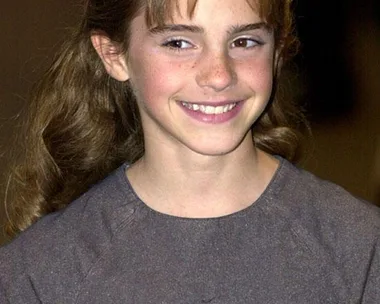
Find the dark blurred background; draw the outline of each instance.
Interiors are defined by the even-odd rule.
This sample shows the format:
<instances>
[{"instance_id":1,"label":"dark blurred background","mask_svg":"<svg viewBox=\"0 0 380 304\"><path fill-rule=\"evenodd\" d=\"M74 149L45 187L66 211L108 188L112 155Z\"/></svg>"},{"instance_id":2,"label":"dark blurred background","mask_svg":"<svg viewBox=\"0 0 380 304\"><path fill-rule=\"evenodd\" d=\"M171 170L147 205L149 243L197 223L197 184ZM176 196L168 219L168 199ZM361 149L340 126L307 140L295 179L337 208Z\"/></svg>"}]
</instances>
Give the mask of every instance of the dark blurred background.
<instances>
[{"instance_id":1,"label":"dark blurred background","mask_svg":"<svg viewBox=\"0 0 380 304\"><path fill-rule=\"evenodd\" d=\"M328 2L317 0L297 0L295 7L297 28L302 45L299 55L295 59L292 81L294 96L305 108L312 127L313 137L312 144L300 165L320 176L341 185L355 195L380 205L380 2L375 0L336 0ZM2 174L0 178L0 200L3 201L10 144L17 133L16 118L26 101L31 87L51 62L53 55L68 34L68 29L76 23L83 10L79 0L41 0L37 1L0 1L0 29L1 33L0 52L0 166ZM0 211L0 224L6 216L2 205ZM0 243L5 239L0 232Z\"/></svg>"},{"instance_id":2,"label":"dark blurred background","mask_svg":"<svg viewBox=\"0 0 380 304\"><path fill-rule=\"evenodd\" d=\"M380 204L380 59L380 5L378 0L335 0L328 3L315 0L297 0L296 10L298 34L302 44L301 50L295 61L299 73L294 83L298 99L306 108L314 136L313 146L302 165L320 176L340 184L354 194L375 203Z\"/></svg>"}]
</instances>

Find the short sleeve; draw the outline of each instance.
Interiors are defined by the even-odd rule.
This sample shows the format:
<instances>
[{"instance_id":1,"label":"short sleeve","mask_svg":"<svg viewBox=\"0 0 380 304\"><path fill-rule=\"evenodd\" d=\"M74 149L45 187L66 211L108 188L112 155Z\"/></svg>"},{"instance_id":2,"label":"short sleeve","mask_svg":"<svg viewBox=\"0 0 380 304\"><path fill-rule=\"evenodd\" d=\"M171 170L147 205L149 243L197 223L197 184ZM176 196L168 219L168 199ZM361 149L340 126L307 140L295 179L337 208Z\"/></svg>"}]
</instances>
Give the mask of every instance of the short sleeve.
<instances>
[{"instance_id":1,"label":"short sleeve","mask_svg":"<svg viewBox=\"0 0 380 304\"><path fill-rule=\"evenodd\" d=\"M378 238L377 242L374 247L370 265L369 268L365 286L361 304L365 304L380 303L380 243Z\"/></svg>"}]
</instances>

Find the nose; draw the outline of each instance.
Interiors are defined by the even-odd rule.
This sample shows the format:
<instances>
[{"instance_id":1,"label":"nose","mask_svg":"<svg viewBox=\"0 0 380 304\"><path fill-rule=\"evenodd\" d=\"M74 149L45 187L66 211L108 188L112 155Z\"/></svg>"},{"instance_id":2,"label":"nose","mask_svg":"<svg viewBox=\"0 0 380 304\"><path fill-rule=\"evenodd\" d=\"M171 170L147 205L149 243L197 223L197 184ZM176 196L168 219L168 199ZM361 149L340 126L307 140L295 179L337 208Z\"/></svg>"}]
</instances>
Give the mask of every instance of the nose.
<instances>
[{"instance_id":1,"label":"nose","mask_svg":"<svg viewBox=\"0 0 380 304\"><path fill-rule=\"evenodd\" d=\"M196 78L196 81L199 86L203 88L208 88L218 92L225 90L235 84L236 80L236 74L234 70L233 64L231 60L228 55L221 52L209 52L203 55L201 59L198 62L198 70Z\"/></svg>"}]
</instances>

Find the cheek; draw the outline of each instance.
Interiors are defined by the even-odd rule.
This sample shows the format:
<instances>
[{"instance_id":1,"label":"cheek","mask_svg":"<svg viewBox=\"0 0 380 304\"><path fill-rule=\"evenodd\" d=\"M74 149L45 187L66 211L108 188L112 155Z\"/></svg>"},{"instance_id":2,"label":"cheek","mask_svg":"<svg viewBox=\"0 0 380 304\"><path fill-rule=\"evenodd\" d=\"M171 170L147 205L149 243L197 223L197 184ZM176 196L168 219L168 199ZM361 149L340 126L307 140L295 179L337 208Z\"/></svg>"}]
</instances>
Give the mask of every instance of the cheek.
<instances>
[{"instance_id":1,"label":"cheek","mask_svg":"<svg viewBox=\"0 0 380 304\"><path fill-rule=\"evenodd\" d=\"M247 84L251 86L256 92L263 92L271 91L272 87L274 73L273 72L273 59L265 57L266 58L255 58L248 62L246 62L240 66L242 76L245 80Z\"/></svg>"},{"instance_id":2,"label":"cheek","mask_svg":"<svg viewBox=\"0 0 380 304\"><path fill-rule=\"evenodd\" d=\"M160 103L163 99L167 100L179 90L182 86L183 79L182 75L184 71L182 64L168 63L162 58L158 58L152 54L143 54L135 58L130 62L131 78L131 82L138 99L139 100L154 106L154 104Z\"/></svg>"}]
</instances>

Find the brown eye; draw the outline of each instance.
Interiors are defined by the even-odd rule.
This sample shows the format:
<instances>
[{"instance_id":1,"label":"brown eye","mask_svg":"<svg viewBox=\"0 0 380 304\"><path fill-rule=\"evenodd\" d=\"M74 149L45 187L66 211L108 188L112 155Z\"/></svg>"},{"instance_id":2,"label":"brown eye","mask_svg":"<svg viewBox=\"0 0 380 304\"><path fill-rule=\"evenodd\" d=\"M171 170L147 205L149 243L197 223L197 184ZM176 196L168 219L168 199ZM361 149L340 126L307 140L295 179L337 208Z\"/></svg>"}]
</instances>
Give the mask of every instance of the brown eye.
<instances>
[{"instance_id":1,"label":"brown eye","mask_svg":"<svg viewBox=\"0 0 380 304\"><path fill-rule=\"evenodd\" d=\"M233 41L232 46L232 47L245 48L250 48L260 44L260 43L252 39L244 38L240 38Z\"/></svg>"},{"instance_id":2,"label":"brown eye","mask_svg":"<svg viewBox=\"0 0 380 304\"><path fill-rule=\"evenodd\" d=\"M184 40L177 39L173 39L173 40L168 41L163 44L163 46L176 49L184 49L191 48L192 46L190 43Z\"/></svg>"}]
</instances>

